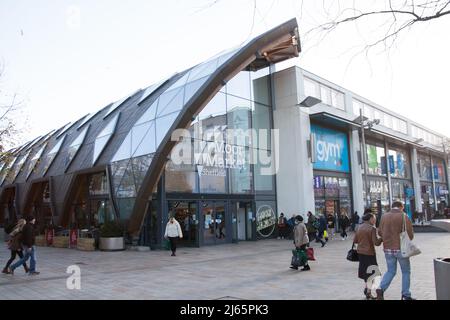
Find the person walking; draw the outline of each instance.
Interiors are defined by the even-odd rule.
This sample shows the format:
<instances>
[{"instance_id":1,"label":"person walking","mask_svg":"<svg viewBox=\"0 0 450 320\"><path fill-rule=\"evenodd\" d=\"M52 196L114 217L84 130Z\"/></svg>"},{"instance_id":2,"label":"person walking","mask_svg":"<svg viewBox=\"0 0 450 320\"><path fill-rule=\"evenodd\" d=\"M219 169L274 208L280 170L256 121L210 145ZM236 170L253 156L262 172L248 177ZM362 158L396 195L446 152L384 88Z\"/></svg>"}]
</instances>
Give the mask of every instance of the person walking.
<instances>
[{"instance_id":1,"label":"person walking","mask_svg":"<svg viewBox=\"0 0 450 320\"><path fill-rule=\"evenodd\" d=\"M165 233L164 237L170 241L170 245L172 253L171 256L176 256L176 250L177 240L183 238L182 230L180 225L178 221L172 216L173 217L170 217L169 221L166 226Z\"/></svg>"},{"instance_id":2,"label":"person walking","mask_svg":"<svg viewBox=\"0 0 450 320\"><path fill-rule=\"evenodd\" d=\"M310 242L314 240L316 238L316 234L318 229L318 223L317 218L313 215L311 211L308 211L307 215L308 219L307 223L306 224L308 236Z\"/></svg>"},{"instance_id":3,"label":"person walking","mask_svg":"<svg viewBox=\"0 0 450 320\"><path fill-rule=\"evenodd\" d=\"M317 241L321 243L322 247L324 247L326 243L326 241L324 241L324 233L326 229L327 231L327 221L324 215L322 213L319 217L318 221L319 223L317 237Z\"/></svg>"},{"instance_id":4,"label":"person walking","mask_svg":"<svg viewBox=\"0 0 450 320\"><path fill-rule=\"evenodd\" d=\"M7 262L2 272L8 274L8 269L17 256L19 256L21 260L24 257L22 251L22 230L26 223L26 219L19 219L16 225L13 230L9 234L10 238L8 242L8 247L11 253L10 258ZM27 263L23 263L23 266L26 273L30 272L26 264Z\"/></svg>"},{"instance_id":5,"label":"person walking","mask_svg":"<svg viewBox=\"0 0 450 320\"><path fill-rule=\"evenodd\" d=\"M397 268L397 261L400 265L402 276L402 291L401 300L416 300L411 297L410 286L411 269L410 264L410 259L401 256L400 245L400 234L403 229L403 221L405 221L406 231L410 239L413 240L414 234L412 224L410 220L403 211L404 207L402 202L396 201L392 204L392 209L383 215L380 222L379 230L379 234L383 239L383 244L387 267L387 271L384 275L382 279L379 287L376 291L378 300L384 300L384 292L387 290L396 274Z\"/></svg>"},{"instance_id":6,"label":"person walking","mask_svg":"<svg viewBox=\"0 0 450 320\"><path fill-rule=\"evenodd\" d=\"M303 222L303 217L299 215L298 214L295 218L294 237L294 244L296 248L296 250L301 250L306 251L306 248L309 243L308 233L307 228ZM304 271L309 271L310 267L307 260L301 270ZM293 269L298 270L298 266L292 266L289 268Z\"/></svg>"},{"instance_id":7,"label":"person walking","mask_svg":"<svg viewBox=\"0 0 450 320\"><path fill-rule=\"evenodd\" d=\"M327 230L328 236L330 240L333 240L335 232L335 218L333 214L328 214L327 219Z\"/></svg>"},{"instance_id":8,"label":"person walking","mask_svg":"<svg viewBox=\"0 0 450 320\"><path fill-rule=\"evenodd\" d=\"M278 234L278 239L285 239L286 236L287 220L284 216L284 213L281 213L278 219L278 224L277 224L279 235Z\"/></svg>"},{"instance_id":9,"label":"person walking","mask_svg":"<svg viewBox=\"0 0 450 320\"><path fill-rule=\"evenodd\" d=\"M372 213L367 213L362 217L363 223L359 227L354 237L353 243L357 245L357 249L359 260L358 277L365 282L364 294L368 300L373 298L372 297L371 287L372 289L372 283L368 283L368 280L375 270L370 270L369 267L376 266L378 269L378 265L376 257L375 246L380 246L383 240L377 236L376 223L376 216Z\"/></svg>"},{"instance_id":10,"label":"person walking","mask_svg":"<svg viewBox=\"0 0 450 320\"><path fill-rule=\"evenodd\" d=\"M35 237L35 233L34 226L36 221L33 216L28 216L26 219L26 223L22 229L22 235L21 242L24 252L25 250L25 255L20 260L13 264L8 268L8 273L14 274L14 271L18 266L23 265L30 259L30 265L28 275L37 275L41 273L36 271L36 256Z\"/></svg>"},{"instance_id":11,"label":"person walking","mask_svg":"<svg viewBox=\"0 0 450 320\"><path fill-rule=\"evenodd\" d=\"M341 228L341 234L342 240L346 240L348 236L346 231L349 225L350 221L346 213L342 213L340 218L339 220L339 224Z\"/></svg>"},{"instance_id":12,"label":"person walking","mask_svg":"<svg viewBox=\"0 0 450 320\"><path fill-rule=\"evenodd\" d=\"M361 216L359 216L357 211L355 211L353 216L352 219L352 231L355 232L358 225L359 225L360 217Z\"/></svg>"}]
</instances>

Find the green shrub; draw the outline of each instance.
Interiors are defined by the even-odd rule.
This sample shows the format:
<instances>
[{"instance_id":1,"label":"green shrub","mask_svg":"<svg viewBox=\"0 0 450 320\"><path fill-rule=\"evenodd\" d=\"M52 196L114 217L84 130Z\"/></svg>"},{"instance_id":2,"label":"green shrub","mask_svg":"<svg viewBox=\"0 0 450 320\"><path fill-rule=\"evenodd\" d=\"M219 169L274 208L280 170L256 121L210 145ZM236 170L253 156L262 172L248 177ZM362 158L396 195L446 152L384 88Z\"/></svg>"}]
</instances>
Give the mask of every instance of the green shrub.
<instances>
[{"instance_id":1,"label":"green shrub","mask_svg":"<svg viewBox=\"0 0 450 320\"><path fill-rule=\"evenodd\" d=\"M111 237L123 237L124 232L124 228L123 227L119 222L115 221L107 221L101 226L100 231L100 237L108 238Z\"/></svg>"}]
</instances>

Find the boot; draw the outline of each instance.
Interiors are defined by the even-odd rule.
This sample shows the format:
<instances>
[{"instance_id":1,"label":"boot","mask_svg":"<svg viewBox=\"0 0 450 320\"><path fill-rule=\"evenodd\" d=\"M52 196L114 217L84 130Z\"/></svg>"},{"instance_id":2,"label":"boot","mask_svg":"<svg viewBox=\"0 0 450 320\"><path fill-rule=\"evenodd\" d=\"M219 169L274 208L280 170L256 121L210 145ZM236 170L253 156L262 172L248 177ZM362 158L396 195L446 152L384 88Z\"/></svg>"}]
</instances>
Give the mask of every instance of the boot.
<instances>
[{"instance_id":1,"label":"boot","mask_svg":"<svg viewBox=\"0 0 450 320\"><path fill-rule=\"evenodd\" d=\"M6 266L2 271L2 273L8 274L8 269Z\"/></svg>"},{"instance_id":2,"label":"boot","mask_svg":"<svg viewBox=\"0 0 450 320\"><path fill-rule=\"evenodd\" d=\"M377 295L376 300L384 300L384 293L382 289L376 289L376 293Z\"/></svg>"},{"instance_id":3,"label":"boot","mask_svg":"<svg viewBox=\"0 0 450 320\"><path fill-rule=\"evenodd\" d=\"M29 273L29 269L27 265L25 265L24 268L25 273Z\"/></svg>"}]
</instances>

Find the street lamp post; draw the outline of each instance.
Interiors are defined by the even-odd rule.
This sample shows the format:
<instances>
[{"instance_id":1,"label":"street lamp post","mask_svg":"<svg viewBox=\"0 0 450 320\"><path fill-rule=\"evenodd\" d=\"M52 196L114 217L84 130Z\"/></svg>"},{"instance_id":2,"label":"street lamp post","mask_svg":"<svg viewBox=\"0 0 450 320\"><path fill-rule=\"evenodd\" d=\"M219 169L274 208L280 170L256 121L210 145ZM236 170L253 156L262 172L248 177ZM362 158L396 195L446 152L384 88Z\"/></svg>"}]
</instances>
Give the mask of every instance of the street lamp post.
<instances>
[{"instance_id":1,"label":"street lamp post","mask_svg":"<svg viewBox=\"0 0 450 320\"><path fill-rule=\"evenodd\" d=\"M377 119L366 121L370 119L363 116L362 109L361 107L359 110L359 117L354 121L359 122L360 126L361 134L362 147L361 154L361 160L363 164L363 172L364 176L363 183L363 187L366 195L365 200L366 208L370 208L370 196L368 183L367 172L367 167L368 163L367 158L365 138L365 130L366 128L370 130L375 124L379 124L381 120Z\"/></svg>"},{"instance_id":2,"label":"street lamp post","mask_svg":"<svg viewBox=\"0 0 450 320\"><path fill-rule=\"evenodd\" d=\"M366 208L370 208L370 196L368 188L367 169L367 161L366 157L367 157L365 140L364 119L362 113L362 109L359 110L360 114L361 135L362 137L362 148L361 152L363 165L364 175L364 179L363 183L364 183L365 196Z\"/></svg>"}]
</instances>

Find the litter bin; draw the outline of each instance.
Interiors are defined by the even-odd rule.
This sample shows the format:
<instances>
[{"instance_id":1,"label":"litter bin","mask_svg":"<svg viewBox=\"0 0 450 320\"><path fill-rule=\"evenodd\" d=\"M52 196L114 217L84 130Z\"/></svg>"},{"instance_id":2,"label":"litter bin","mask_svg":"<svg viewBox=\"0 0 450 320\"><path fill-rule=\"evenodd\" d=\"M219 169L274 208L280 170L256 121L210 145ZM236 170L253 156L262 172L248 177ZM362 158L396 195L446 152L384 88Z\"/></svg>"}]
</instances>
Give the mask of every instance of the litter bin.
<instances>
[{"instance_id":1,"label":"litter bin","mask_svg":"<svg viewBox=\"0 0 450 320\"><path fill-rule=\"evenodd\" d=\"M437 300L450 300L450 258L435 258L434 261L435 283L436 289L436 296Z\"/></svg>"}]
</instances>

